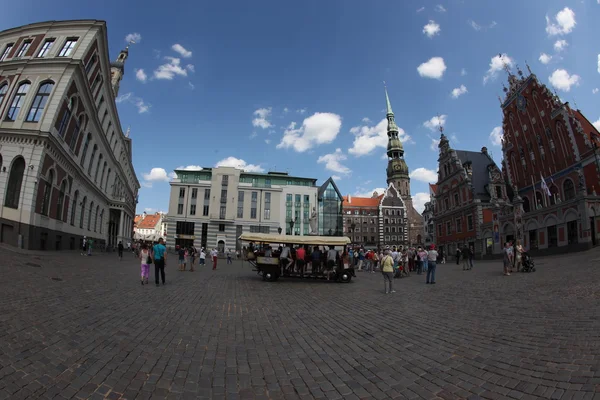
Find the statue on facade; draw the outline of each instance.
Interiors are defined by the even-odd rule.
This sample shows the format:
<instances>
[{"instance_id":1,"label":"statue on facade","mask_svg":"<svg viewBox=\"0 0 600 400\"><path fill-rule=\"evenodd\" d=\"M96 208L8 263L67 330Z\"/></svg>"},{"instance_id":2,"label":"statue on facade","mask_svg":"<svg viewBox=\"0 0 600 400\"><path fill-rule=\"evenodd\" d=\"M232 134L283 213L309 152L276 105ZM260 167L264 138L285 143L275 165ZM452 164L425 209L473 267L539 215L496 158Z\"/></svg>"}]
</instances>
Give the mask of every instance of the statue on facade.
<instances>
[{"instance_id":1,"label":"statue on facade","mask_svg":"<svg viewBox=\"0 0 600 400\"><path fill-rule=\"evenodd\" d=\"M309 219L310 231L309 235L318 235L318 218L317 214L316 209L314 206L311 215Z\"/></svg>"}]
</instances>

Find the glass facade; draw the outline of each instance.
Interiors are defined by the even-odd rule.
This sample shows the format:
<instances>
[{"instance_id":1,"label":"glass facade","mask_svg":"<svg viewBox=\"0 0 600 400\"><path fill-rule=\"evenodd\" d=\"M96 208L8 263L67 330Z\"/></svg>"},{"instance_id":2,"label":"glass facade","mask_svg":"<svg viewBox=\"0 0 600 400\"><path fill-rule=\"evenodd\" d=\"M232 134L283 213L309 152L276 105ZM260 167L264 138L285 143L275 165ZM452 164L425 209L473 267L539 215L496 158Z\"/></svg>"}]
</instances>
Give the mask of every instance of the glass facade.
<instances>
[{"instance_id":1,"label":"glass facade","mask_svg":"<svg viewBox=\"0 0 600 400\"><path fill-rule=\"evenodd\" d=\"M343 236L342 205L342 198L331 180L325 183L325 188L320 193L318 208L319 222L319 234L323 236Z\"/></svg>"}]
</instances>

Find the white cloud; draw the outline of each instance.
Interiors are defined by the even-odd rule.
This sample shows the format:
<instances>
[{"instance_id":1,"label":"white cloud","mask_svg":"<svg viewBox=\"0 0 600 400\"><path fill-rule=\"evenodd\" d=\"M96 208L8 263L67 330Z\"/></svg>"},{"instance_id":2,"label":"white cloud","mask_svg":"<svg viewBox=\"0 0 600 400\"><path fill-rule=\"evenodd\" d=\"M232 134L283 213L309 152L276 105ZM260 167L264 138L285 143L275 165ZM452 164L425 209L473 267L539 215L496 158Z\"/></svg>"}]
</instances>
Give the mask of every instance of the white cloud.
<instances>
[{"instance_id":1,"label":"white cloud","mask_svg":"<svg viewBox=\"0 0 600 400\"><path fill-rule=\"evenodd\" d=\"M430 38L431 38L436 35L441 31L440 25L435 22L436 21L430 20L429 19L429 23L424 26L423 29L423 33L429 37Z\"/></svg>"},{"instance_id":2,"label":"white cloud","mask_svg":"<svg viewBox=\"0 0 600 400\"><path fill-rule=\"evenodd\" d=\"M421 167L416 169L409 174L409 177L416 180L427 183L433 183L437 182L437 180L438 176L436 171L431 170Z\"/></svg>"},{"instance_id":3,"label":"white cloud","mask_svg":"<svg viewBox=\"0 0 600 400\"><path fill-rule=\"evenodd\" d=\"M256 117L252 121L252 125L255 127L259 127L263 129L266 129L272 126L272 125L268 119L271 115L272 109L273 108L270 107L266 108L262 108L255 110L253 114Z\"/></svg>"},{"instance_id":4,"label":"white cloud","mask_svg":"<svg viewBox=\"0 0 600 400\"><path fill-rule=\"evenodd\" d=\"M467 74L467 70L464 68L462 68L461 71L461 76L466 76Z\"/></svg>"},{"instance_id":5,"label":"white cloud","mask_svg":"<svg viewBox=\"0 0 600 400\"><path fill-rule=\"evenodd\" d=\"M456 144L460 143L458 138L456 134L452 133L454 134L451 134L450 138L450 142L451 142L455 144Z\"/></svg>"},{"instance_id":6,"label":"white cloud","mask_svg":"<svg viewBox=\"0 0 600 400\"><path fill-rule=\"evenodd\" d=\"M549 78L551 85L557 89L567 92L569 92L572 86L579 86L580 81L580 77L574 74L570 75L566 70L562 69L556 69Z\"/></svg>"},{"instance_id":7,"label":"white cloud","mask_svg":"<svg viewBox=\"0 0 600 400\"><path fill-rule=\"evenodd\" d=\"M416 211L420 213L422 213L423 212L425 203L429 202L430 200L430 195L429 193L419 192L412 196L413 201L413 205Z\"/></svg>"},{"instance_id":8,"label":"white cloud","mask_svg":"<svg viewBox=\"0 0 600 400\"><path fill-rule=\"evenodd\" d=\"M456 99L460 96L468 92L467 88L463 85L461 85L461 86L452 90L451 94L454 99Z\"/></svg>"},{"instance_id":9,"label":"white cloud","mask_svg":"<svg viewBox=\"0 0 600 400\"><path fill-rule=\"evenodd\" d=\"M373 197L374 192L377 192L378 195L385 193L386 189L381 187L375 188L370 190L366 189L363 187L357 187L355 193L351 195L353 196L351 197L364 197L369 198Z\"/></svg>"},{"instance_id":10,"label":"white cloud","mask_svg":"<svg viewBox=\"0 0 600 400\"><path fill-rule=\"evenodd\" d=\"M168 56L163 58L167 60L167 62L161 65L155 70L153 74L155 79L161 79L172 80L176 75L180 76L187 77L189 71L194 73L194 66L191 64L189 64L184 67L181 66L181 62L180 58L170 57Z\"/></svg>"},{"instance_id":11,"label":"white cloud","mask_svg":"<svg viewBox=\"0 0 600 400\"><path fill-rule=\"evenodd\" d=\"M150 172L142 174L144 179L145 180L149 182L167 182L171 179L164 168L152 168Z\"/></svg>"},{"instance_id":12,"label":"white cloud","mask_svg":"<svg viewBox=\"0 0 600 400\"><path fill-rule=\"evenodd\" d=\"M301 108L303 109L297 109L296 112L300 114L305 114L307 110L306 108Z\"/></svg>"},{"instance_id":13,"label":"white cloud","mask_svg":"<svg viewBox=\"0 0 600 400\"><path fill-rule=\"evenodd\" d=\"M387 148L388 141L387 130L387 119L383 118L376 126L358 126L350 128L350 132L355 136L352 147L347 151L355 156L362 156L371 154L376 148ZM399 128L399 139L405 143L411 140L410 136L406 134L403 129ZM387 157L384 153L384 158L388 158Z\"/></svg>"},{"instance_id":14,"label":"white cloud","mask_svg":"<svg viewBox=\"0 0 600 400\"><path fill-rule=\"evenodd\" d=\"M190 90L194 90L195 89L195 85L191 82L188 82L188 88L189 86Z\"/></svg>"},{"instance_id":15,"label":"white cloud","mask_svg":"<svg viewBox=\"0 0 600 400\"><path fill-rule=\"evenodd\" d=\"M483 28L473 20L469 20L468 22L469 24L474 30L479 31Z\"/></svg>"},{"instance_id":16,"label":"white cloud","mask_svg":"<svg viewBox=\"0 0 600 400\"><path fill-rule=\"evenodd\" d=\"M266 171L259 165L249 164L242 159L235 158L231 156L221 160L215 164L215 167L232 167L243 170L249 172L262 172Z\"/></svg>"},{"instance_id":17,"label":"white cloud","mask_svg":"<svg viewBox=\"0 0 600 400\"><path fill-rule=\"evenodd\" d=\"M286 107L283 109L283 113L287 114L289 112L289 108Z\"/></svg>"},{"instance_id":18,"label":"white cloud","mask_svg":"<svg viewBox=\"0 0 600 400\"><path fill-rule=\"evenodd\" d=\"M178 53L184 58L189 58L192 56L192 52L184 48L182 45L178 44L175 44L171 46L172 50Z\"/></svg>"},{"instance_id":19,"label":"white cloud","mask_svg":"<svg viewBox=\"0 0 600 400\"><path fill-rule=\"evenodd\" d=\"M437 151L440 149L438 148L440 141L440 139L431 138L430 150L438 152Z\"/></svg>"},{"instance_id":20,"label":"white cloud","mask_svg":"<svg viewBox=\"0 0 600 400\"><path fill-rule=\"evenodd\" d=\"M552 56L549 55L545 53L541 53L540 58L539 56L539 61L543 64L547 64L552 60Z\"/></svg>"},{"instance_id":21,"label":"white cloud","mask_svg":"<svg viewBox=\"0 0 600 400\"><path fill-rule=\"evenodd\" d=\"M137 33L130 33L126 35L125 40L126 43L132 42L139 43L142 39L142 38L141 34Z\"/></svg>"},{"instance_id":22,"label":"white cloud","mask_svg":"<svg viewBox=\"0 0 600 400\"><path fill-rule=\"evenodd\" d=\"M285 130L281 141L276 148L292 148L298 152L303 152L314 146L333 142L339 133L342 124L340 115L332 113L317 113L303 120L302 127L296 128L296 123L292 122L289 127Z\"/></svg>"},{"instance_id":23,"label":"white cloud","mask_svg":"<svg viewBox=\"0 0 600 400\"><path fill-rule=\"evenodd\" d=\"M368 117L364 117L363 119L362 117L362 122L365 123L370 123L371 121Z\"/></svg>"},{"instance_id":24,"label":"white cloud","mask_svg":"<svg viewBox=\"0 0 600 400\"><path fill-rule=\"evenodd\" d=\"M334 181L338 181L342 180L342 177L341 177L337 175L332 175L331 177Z\"/></svg>"},{"instance_id":25,"label":"white cloud","mask_svg":"<svg viewBox=\"0 0 600 400\"><path fill-rule=\"evenodd\" d=\"M501 146L501 140L503 136L503 131L501 126L498 126L493 129L489 136L490 142L491 140L492 145L497 146Z\"/></svg>"},{"instance_id":26,"label":"white cloud","mask_svg":"<svg viewBox=\"0 0 600 400\"><path fill-rule=\"evenodd\" d=\"M599 88L595 88L592 90L592 94L594 94L598 93L600 89Z\"/></svg>"},{"instance_id":27,"label":"white cloud","mask_svg":"<svg viewBox=\"0 0 600 400\"><path fill-rule=\"evenodd\" d=\"M321 156L317 159L317 163L324 163L327 170L341 174L347 175L351 172L350 168L349 168L341 163L346 160L347 156L343 154L342 150L339 148L337 148L334 153L332 153Z\"/></svg>"},{"instance_id":28,"label":"white cloud","mask_svg":"<svg viewBox=\"0 0 600 400\"><path fill-rule=\"evenodd\" d=\"M264 140L266 144L270 144L271 142L271 140L270 139L266 139Z\"/></svg>"},{"instance_id":29,"label":"white cloud","mask_svg":"<svg viewBox=\"0 0 600 400\"><path fill-rule=\"evenodd\" d=\"M190 165L186 166L180 166L177 168L176 168L177 170L194 171L199 171L203 169L201 166L195 165Z\"/></svg>"},{"instance_id":30,"label":"white cloud","mask_svg":"<svg viewBox=\"0 0 600 400\"><path fill-rule=\"evenodd\" d=\"M420 65L417 69L420 76L423 77L435 79L441 79L444 73L447 68L444 61L443 57L433 57L428 61Z\"/></svg>"},{"instance_id":31,"label":"white cloud","mask_svg":"<svg viewBox=\"0 0 600 400\"><path fill-rule=\"evenodd\" d=\"M570 33L576 25L575 14L570 8L566 7L557 13L553 21L546 15L546 31L549 36L562 35Z\"/></svg>"},{"instance_id":32,"label":"white cloud","mask_svg":"<svg viewBox=\"0 0 600 400\"><path fill-rule=\"evenodd\" d=\"M568 46L568 42L564 39L558 39L554 44L554 48L556 52L559 52L563 50Z\"/></svg>"},{"instance_id":33,"label":"white cloud","mask_svg":"<svg viewBox=\"0 0 600 400\"><path fill-rule=\"evenodd\" d=\"M418 9L417 8L416 12L419 13L425 10L425 7L422 7ZM597 0L599 1L600 1L600 0Z\"/></svg>"},{"instance_id":34,"label":"white cloud","mask_svg":"<svg viewBox=\"0 0 600 400\"><path fill-rule=\"evenodd\" d=\"M597 121L593 122L593 126L598 130L600 131L600 117Z\"/></svg>"},{"instance_id":35,"label":"white cloud","mask_svg":"<svg viewBox=\"0 0 600 400\"><path fill-rule=\"evenodd\" d=\"M440 4L439 4L435 6L434 10L437 12L446 12L446 9Z\"/></svg>"},{"instance_id":36,"label":"white cloud","mask_svg":"<svg viewBox=\"0 0 600 400\"><path fill-rule=\"evenodd\" d=\"M490 67L486 73L483 79L483 83L486 84L490 80L496 79L498 72L504 68L505 64L509 67L513 67L513 60L506 54L500 54L491 58L489 66Z\"/></svg>"},{"instance_id":37,"label":"white cloud","mask_svg":"<svg viewBox=\"0 0 600 400\"><path fill-rule=\"evenodd\" d=\"M135 75L137 80L143 83L146 83L148 77L147 76L143 69L135 69Z\"/></svg>"},{"instance_id":38,"label":"white cloud","mask_svg":"<svg viewBox=\"0 0 600 400\"><path fill-rule=\"evenodd\" d=\"M151 104L145 102L142 98L134 96L133 92L129 92L121 95L116 98L115 101L118 105L118 103L126 102L135 105L137 108L139 113L141 114L149 112L151 107Z\"/></svg>"},{"instance_id":39,"label":"white cloud","mask_svg":"<svg viewBox=\"0 0 600 400\"><path fill-rule=\"evenodd\" d=\"M440 126L444 127L446 123L447 117L447 115L442 115L438 116L433 117L429 120L424 122L423 125L425 127L432 131L438 131Z\"/></svg>"}]
</instances>

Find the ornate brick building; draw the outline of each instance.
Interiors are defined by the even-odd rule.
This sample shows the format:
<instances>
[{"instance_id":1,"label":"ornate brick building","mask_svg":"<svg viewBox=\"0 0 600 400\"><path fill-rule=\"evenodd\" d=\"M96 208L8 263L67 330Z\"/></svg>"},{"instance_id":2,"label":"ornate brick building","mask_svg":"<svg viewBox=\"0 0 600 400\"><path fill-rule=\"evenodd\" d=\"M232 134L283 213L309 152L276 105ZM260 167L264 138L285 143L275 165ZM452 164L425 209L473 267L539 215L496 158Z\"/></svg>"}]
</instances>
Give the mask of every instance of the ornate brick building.
<instances>
[{"instance_id":1,"label":"ornate brick building","mask_svg":"<svg viewBox=\"0 0 600 400\"><path fill-rule=\"evenodd\" d=\"M379 216L379 206L383 195L374 192L372 197L357 197L349 195L343 197L344 230L344 234L350 238L353 244L356 244L371 248L378 246L380 241Z\"/></svg>"},{"instance_id":2,"label":"ornate brick building","mask_svg":"<svg viewBox=\"0 0 600 400\"><path fill-rule=\"evenodd\" d=\"M599 189L600 157L598 150L600 134L579 110L572 109L568 103L563 102L543 84L537 78L528 67L529 73L526 77L520 69L516 76L507 69L509 86L504 88L506 96L501 102L504 135L502 143L504 177L514 193L511 204L496 203L494 210L494 221L498 221L492 232L498 231L493 240L494 251L499 253L502 242L512 238L521 240L528 249L549 252L570 251L588 248L596 244L600 223L598 216L600 208L600 198L595 191Z\"/></svg>"},{"instance_id":3,"label":"ornate brick building","mask_svg":"<svg viewBox=\"0 0 600 400\"><path fill-rule=\"evenodd\" d=\"M0 241L29 249L61 250L78 247L84 235L94 239L97 245L116 245L119 240L131 240L139 185L132 163L131 139L123 134L115 102L119 84L123 76L129 49L124 49L113 64L109 59L106 22L93 20L38 22L0 32L0 192L3 196L0 211Z\"/></svg>"}]
</instances>

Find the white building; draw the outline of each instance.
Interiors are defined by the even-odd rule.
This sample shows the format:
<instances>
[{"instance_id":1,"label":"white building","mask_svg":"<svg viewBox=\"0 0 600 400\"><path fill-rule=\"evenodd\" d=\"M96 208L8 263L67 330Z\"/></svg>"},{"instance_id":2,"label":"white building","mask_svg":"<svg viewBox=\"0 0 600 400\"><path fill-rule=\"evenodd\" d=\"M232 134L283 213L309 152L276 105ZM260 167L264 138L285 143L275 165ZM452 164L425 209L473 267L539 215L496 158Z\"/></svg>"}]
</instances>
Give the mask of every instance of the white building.
<instances>
[{"instance_id":1,"label":"white building","mask_svg":"<svg viewBox=\"0 0 600 400\"><path fill-rule=\"evenodd\" d=\"M136 216L136 223L134 229L134 240L138 240L154 242L161 238L165 239L166 237L164 217L164 213L160 212L153 214L147 214L145 211L142 215Z\"/></svg>"},{"instance_id":2,"label":"white building","mask_svg":"<svg viewBox=\"0 0 600 400\"><path fill-rule=\"evenodd\" d=\"M110 63L105 22L93 20L38 22L0 32L0 192L2 196L0 210L0 241L29 249L73 249L79 246L83 237L93 238L96 246L112 245L131 236L139 183L132 165L131 140L123 134L115 102L129 49L122 50L115 62Z\"/></svg>"},{"instance_id":3,"label":"white building","mask_svg":"<svg viewBox=\"0 0 600 400\"><path fill-rule=\"evenodd\" d=\"M168 247L193 245L208 248L217 248L222 252L227 249L241 249L242 244L237 238L244 232L259 232L284 235L293 233L299 235L309 234L309 213L315 205L317 193L316 179L290 176L286 173L273 172L265 173L246 172L232 167L216 167L194 171L184 170L175 170L177 178L171 181L171 190L167 223L167 243ZM294 219L293 229L289 222Z\"/></svg>"}]
</instances>

